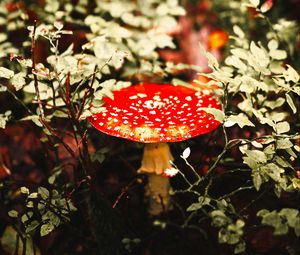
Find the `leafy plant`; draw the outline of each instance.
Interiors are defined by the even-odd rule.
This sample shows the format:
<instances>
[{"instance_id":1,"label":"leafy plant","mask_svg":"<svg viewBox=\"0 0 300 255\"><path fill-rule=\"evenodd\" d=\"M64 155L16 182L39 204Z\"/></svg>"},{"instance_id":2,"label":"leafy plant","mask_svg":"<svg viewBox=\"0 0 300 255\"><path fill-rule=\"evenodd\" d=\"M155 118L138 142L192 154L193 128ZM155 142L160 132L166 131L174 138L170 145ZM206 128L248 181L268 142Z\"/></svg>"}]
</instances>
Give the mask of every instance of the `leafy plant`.
<instances>
[{"instance_id":1,"label":"leafy plant","mask_svg":"<svg viewBox=\"0 0 300 255\"><path fill-rule=\"evenodd\" d=\"M1 246L9 254L100 254L145 254L163 254L166 242L172 242L175 248L167 254L174 254L191 240L197 240L191 251L197 253L195 247L203 242L210 245L211 253L242 254L264 253L254 245L260 230L270 229L275 237L289 235L295 241L299 236L300 213L299 202L300 179L299 174L299 108L300 82L296 43L299 38L299 28L295 21L280 18L271 12L277 3L272 1L242 0L199 2L218 15L217 21L214 14L213 22L222 23L230 37L226 48L222 48L223 58L219 60L200 43L200 51L207 60L211 72L199 74L207 79L205 83L197 79L192 86L182 73L189 69L204 70L189 63L163 61L161 50L168 48L175 52L179 40L185 40L175 33L179 17L187 13L177 0L119 1L54 0L38 1L4 1L0 2L0 91L4 104L0 114L1 141L11 146L12 157L0 145L0 192L2 229ZM142 198L144 179L131 170L136 168L135 156L140 153L140 145L117 142L95 133L86 120L88 116L104 110L102 97L113 97L113 91L141 82L154 81L165 82L171 80L176 84L203 89L218 96L222 104L222 110L203 108L222 124L215 132L171 147L176 151L186 148L173 166L180 173L172 179L173 211L152 220L143 211L144 202ZM298 244L291 243L282 250L295 255L300 249ZM63 244L44 248L41 237L45 240L60 240ZM153 243L161 243L158 249L149 246ZM182 1L182 4L192 4L200 1ZM197 25L206 25L198 16ZM10 138L19 131L21 138ZM34 142L27 142L29 136Z\"/></svg>"}]
</instances>

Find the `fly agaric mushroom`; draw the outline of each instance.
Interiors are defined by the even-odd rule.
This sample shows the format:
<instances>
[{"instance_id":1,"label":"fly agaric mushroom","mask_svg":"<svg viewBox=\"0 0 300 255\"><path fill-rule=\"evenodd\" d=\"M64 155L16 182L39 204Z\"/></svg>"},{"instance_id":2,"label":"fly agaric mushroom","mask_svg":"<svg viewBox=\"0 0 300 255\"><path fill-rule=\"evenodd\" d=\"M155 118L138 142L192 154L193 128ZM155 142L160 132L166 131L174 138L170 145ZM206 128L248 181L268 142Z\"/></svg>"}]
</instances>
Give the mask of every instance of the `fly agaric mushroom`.
<instances>
[{"instance_id":1,"label":"fly agaric mushroom","mask_svg":"<svg viewBox=\"0 0 300 255\"><path fill-rule=\"evenodd\" d=\"M220 124L212 115L200 108L212 108L221 109L219 102L211 96L209 90L196 90L182 86L175 86L171 84L139 84L113 92L114 98L104 97L103 99L106 110L89 117L89 122L97 129L107 134L114 136L145 143L143 158L138 173L148 174L148 183L146 187L146 192L149 202L149 208L148 212L152 215L157 215L169 207L170 202L169 193L169 177L173 174L171 162L173 159L167 142L176 142L185 140L213 130Z\"/></svg>"}]
</instances>

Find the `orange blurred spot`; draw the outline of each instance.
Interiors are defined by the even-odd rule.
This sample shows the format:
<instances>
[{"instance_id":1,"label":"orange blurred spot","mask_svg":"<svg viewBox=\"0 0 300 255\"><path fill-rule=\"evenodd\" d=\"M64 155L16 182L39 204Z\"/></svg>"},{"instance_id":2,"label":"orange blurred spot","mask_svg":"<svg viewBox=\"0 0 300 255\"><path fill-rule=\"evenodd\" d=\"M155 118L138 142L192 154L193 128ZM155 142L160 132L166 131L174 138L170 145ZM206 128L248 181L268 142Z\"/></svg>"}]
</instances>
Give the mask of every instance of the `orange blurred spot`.
<instances>
[{"instance_id":1,"label":"orange blurred spot","mask_svg":"<svg viewBox=\"0 0 300 255\"><path fill-rule=\"evenodd\" d=\"M208 165L204 165L201 170L201 172L205 175L208 173L209 167Z\"/></svg>"},{"instance_id":2,"label":"orange blurred spot","mask_svg":"<svg viewBox=\"0 0 300 255\"><path fill-rule=\"evenodd\" d=\"M208 40L208 47L210 50L213 49L219 49L223 47L224 47L228 40L228 34L224 31L220 30L216 30L209 35Z\"/></svg>"},{"instance_id":3,"label":"orange blurred spot","mask_svg":"<svg viewBox=\"0 0 300 255\"><path fill-rule=\"evenodd\" d=\"M0 147L0 180L2 180L11 175L10 166L11 166L11 162L8 148L6 147Z\"/></svg>"}]
</instances>

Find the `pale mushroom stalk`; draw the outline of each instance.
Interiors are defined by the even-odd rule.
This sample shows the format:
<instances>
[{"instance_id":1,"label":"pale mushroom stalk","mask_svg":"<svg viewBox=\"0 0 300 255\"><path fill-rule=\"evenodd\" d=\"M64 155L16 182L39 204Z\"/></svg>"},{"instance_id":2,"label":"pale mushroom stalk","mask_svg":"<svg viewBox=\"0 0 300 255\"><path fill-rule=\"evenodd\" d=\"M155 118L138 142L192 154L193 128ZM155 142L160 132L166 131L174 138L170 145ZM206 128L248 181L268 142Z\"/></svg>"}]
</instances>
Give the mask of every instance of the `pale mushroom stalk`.
<instances>
[{"instance_id":1,"label":"pale mushroom stalk","mask_svg":"<svg viewBox=\"0 0 300 255\"><path fill-rule=\"evenodd\" d=\"M170 207L170 193L169 195L170 185L169 178L166 173L173 168L171 164L173 157L170 151L169 145L166 143L147 143L144 148L143 158L141 163L141 167L138 169L138 173L146 174L148 177L148 182L145 188L145 193L148 198L148 213L151 215L157 215L166 210Z\"/></svg>"},{"instance_id":2,"label":"pale mushroom stalk","mask_svg":"<svg viewBox=\"0 0 300 255\"><path fill-rule=\"evenodd\" d=\"M204 91L199 91L189 88L181 86L175 86L171 84L139 84L133 86L114 91L113 98L105 97L103 99L106 110L89 117L89 121L94 127L103 132L110 135L144 143L145 145L143 158L138 172L148 175L148 182L145 193L149 204L149 214L158 215L164 211L170 210L170 197L169 193L170 185L169 178L176 174L170 162L173 160L168 143L169 142L179 142L209 132L219 126L220 123L214 119L213 115L206 112L201 108L211 108L222 109L217 99L210 95L210 92Z\"/></svg>"}]
</instances>

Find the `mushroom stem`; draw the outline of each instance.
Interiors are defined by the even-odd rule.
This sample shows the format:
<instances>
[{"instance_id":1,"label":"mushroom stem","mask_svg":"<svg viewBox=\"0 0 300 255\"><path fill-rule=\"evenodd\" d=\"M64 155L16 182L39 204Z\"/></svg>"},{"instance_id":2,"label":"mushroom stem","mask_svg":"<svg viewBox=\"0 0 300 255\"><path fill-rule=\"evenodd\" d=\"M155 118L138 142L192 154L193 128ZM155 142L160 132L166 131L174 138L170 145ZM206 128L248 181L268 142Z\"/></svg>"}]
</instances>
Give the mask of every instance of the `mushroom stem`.
<instances>
[{"instance_id":1,"label":"mushroom stem","mask_svg":"<svg viewBox=\"0 0 300 255\"><path fill-rule=\"evenodd\" d=\"M145 145L144 150L143 158L141 163L141 167L138 169L138 173L148 174L148 183L146 186L146 195L148 199L149 206L148 211L150 215L158 215L170 207L170 197L169 193L170 185L169 179L167 176L163 176L166 170L172 168L171 162L173 159L168 143L150 143Z\"/></svg>"}]
</instances>

